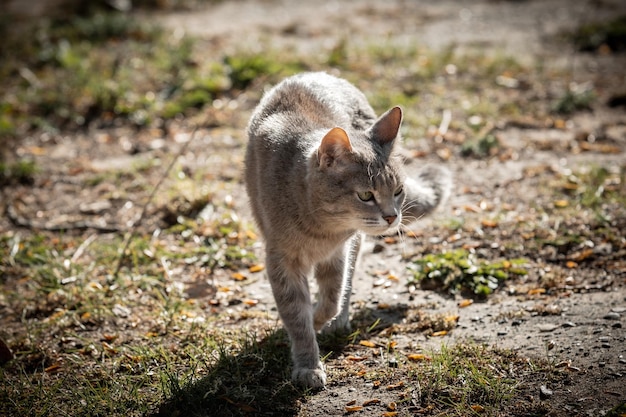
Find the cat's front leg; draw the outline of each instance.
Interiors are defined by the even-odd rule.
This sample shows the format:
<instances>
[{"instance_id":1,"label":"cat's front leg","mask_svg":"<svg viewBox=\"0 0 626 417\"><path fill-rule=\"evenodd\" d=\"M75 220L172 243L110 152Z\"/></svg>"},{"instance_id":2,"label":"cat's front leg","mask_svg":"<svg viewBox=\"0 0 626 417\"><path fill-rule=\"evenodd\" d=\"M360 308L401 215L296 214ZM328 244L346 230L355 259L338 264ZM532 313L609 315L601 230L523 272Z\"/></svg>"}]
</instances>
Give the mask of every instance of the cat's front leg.
<instances>
[{"instance_id":1,"label":"cat's front leg","mask_svg":"<svg viewBox=\"0 0 626 417\"><path fill-rule=\"evenodd\" d=\"M291 350L294 367L292 374L292 380L301 385L313 388L324 388L326 381L326 375L319 357L319 349L316 338L316 332L313 325L313 311L308 284L308 270L298 265L285 265L285 258L279 255L274 256L268 255L267 260L267 270L278 310L280 316L291 341Z\"/></svg>"},{"instance_id":2,"label":"cat's front leg","mask_svg":"<svg viewBox=\"0 0 626 417\"><path fill-rule=\"evenodd\" d=\"M352 288L352 281L363 236L357 232L346 244L339 253L328 262L320 264L316 269L316 276L319 287L318 304L315 311L314 318L315 329L327 334L338 333L350 333L349 311Z\"/></svg>"}]
</instances>

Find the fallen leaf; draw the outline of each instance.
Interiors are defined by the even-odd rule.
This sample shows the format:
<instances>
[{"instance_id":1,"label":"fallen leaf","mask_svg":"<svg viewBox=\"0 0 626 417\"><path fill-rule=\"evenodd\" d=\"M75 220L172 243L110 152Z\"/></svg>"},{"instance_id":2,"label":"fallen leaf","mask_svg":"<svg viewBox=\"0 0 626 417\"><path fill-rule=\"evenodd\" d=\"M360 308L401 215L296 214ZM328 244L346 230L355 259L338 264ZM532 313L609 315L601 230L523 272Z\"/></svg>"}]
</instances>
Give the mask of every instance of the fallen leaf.
<instances>
[{"instance_id":1,"label":"fallen leaf","mask_svg":"<svg viewBox=\"0 0 626 417\"><path fill-rule=\"evenodd\" d=\"M385 237L384 240L385 243L388 244L393 244L397 242L397 239L394 237Z\"/></svg>"},{"instance_id":2,"label":"fallen leaf","mask_svg":"<svg viewBox=\"0 0 626 417\"><path fill-rule=\"evenodd\" d=\"M387 405L387 409L390 411L395 411L397 408L397 404L395 402L391 402Z\"/></svg>"},{"instance_id":3,"label":"fallen leaf","mask_svg":"<svg viewBox=\"0 0 626 417\"><path fill-rule=\"evenodd\" d=\"M491 228L495 228L499 225L498 224L496 221L488 219L485 219L481 221L481 225L482 223L483 227Z\"/></svg>"},{"instance_id":4,"label":"fallen leaf","mask_svg":"<svg viewBox=\"0 0 626 417\"><path fill-rule=\"evenodd\" d=\"M424 354L409 354L408 356L407 354L407 359L411 361L428 361L432 358Z\"/></svg>"},{"instance_id":5,"label":"fallen leaf","mask_svg":"<svg viewBox=\"0 0 626 417\"><path fill-rule=\"evenodd\" d=\"M52 365L47 367L43 370L47 373L54 373L59 371L61 367L59 364L54 364Z\"/></svg>"},{"instance_id":6,"label":"fallen leaf","mask_svg":"<svg viewBox=\"0 0 626 417\"><path fill-rule=\"evenodd\" d=\"M360 356L350 355L346 357L347 360L355 362L359 362L365 360L366 358L362 356Z\"/></svg>"},{"instance_id":7,"label":"fallen leaf","mask_svg":"<svg viewBox=\"0 0 626 417\"><path fill-rule=\"evenodd\" d=\"M444 322L448 323L452 322L456 322L459 320L460 316L458 315L450 315L445 317L444 318Z\"/></svg>"},{"instance_id":8,"label":"fallen leaf","mask_svg":"<svg viewBox=\"0 0 626 417\"><path fill-rule=\"evenodd\" d=\"M564 208L568 206L569 204L570 203L566 200L557 200L553 203L556 208Z\"/></svg>"},{"instance_id":9,"label":"fallen leaf","mask_svg":"<svg viewBox=\"0 0 626 417\"><path fill-rule=\"evenodd\" d=\"M248 278L244 275L238 272L234 272L236 273L231 274L231 278L237 281L242 281L247 279Z\"/></svg>"},{"instance_id":10,"label":"fallen leaf","mask_svg":"<svg viewBox=\"0 0 626 417\"><path fill-rule=\"evenodd\" d=\"M398 412L394 411L387 411L389 412L385 412L381 415L384 417L394 417L398 415Z\"/></svg>"},{"instance_id":11,"label":"fallen leaf","mask_svg":"<svg viewBox=\"0 0 626 417\"><path fill-rule=\"evenodd\" d=\"M353 413L359 411L361 411L363 408L363 406L346 406L345 409L347 413Z\"/></svg>"},{"instance_id":12,"label":"fallen leaf","mask_svg":"<svg viewBox=\"0 0 626 417\"><path fill-rule=\"evenodd\" d=\"M366 340L362 340L358 343L361 345L366 347L375 348L376 346L376 344L370 341Z\"/></svg>"},{"instance_id":13,"label":"fallen leaf","mask_svg":"<svg viewBox=\"0 0 626 417\"><path fill-rule=\"evenodd\" d=\"M249 267L249 271L252 273L254 273L262 271L266 268L265 267L263 264L258 264Z\"/></svg>"},{"instance_id":14,"label":"fallen leaf","mask_svg":"<svg viewBox=\"0 0 626 417\"><path fill-rule=\"evenodd\" d=\"M472 405L470 408L475 412L481 413L485 411L484 407L483 407L480 405Z\"/></svg>"},{"instance_id":15,"label":"fallen leaf","mask_svg":"<svg viewBox=\"0 0 626 417\"><path fill-rule=\"evenodd\" d=\"M254 306L258 304L259 302L258 300L254 299L246 299L242 302L245 304L249 306Z\"/></svg>"},{"instance_id":16,"label":"fallen leaf","mask_svg":"<svg viewBox=\"0 0 626 417\"><path fill-rule=\"evenodd\" d=\"M393 390L401 388L404 386L404 383L405 382L401 381L395 384L388 385L386 388L388 390Z\"/></svg>"},{"instance_id":17,"label":"fallen leaf","mask_svg":"<svg viewBox=\"0 0 626 417\"><path fill-rule=\"evenodd\" d=\"M566 267L570 269L574 269L578 267L578 263L577 263L573 261L567 261L566 263Z\"/></svg>"},{"instance_id":18,"label":"fallen leaf","mask_svg":"<svg viewBox=\"0 0 626 417\"><path fill-rule=\"evenodd\" d=\"M448 334L448 331L446 330L442 330L440 331L435 332L430 336L435 337L437 337L444 336Z\"/></svg>"},{"instance_id":19,"label":"fallen leaf","mask_svg":"<svg viewBox=\"0 0 626 417\"><path fill-rule=\"evenodd\" d=\"M536 288L528 291L528 295L538 295L543 294L547 291L543 288Z\"/></svg>"},{"instance_id":20,"label":"fallen leaf","mask_svg":"<svg viewBox=\"0 0 626 417\"><path fill-rule=\"evenodd\" d=\"M473 300L469 299L464 299L460 301L459 300L458 307L460 308L464 308L469 306L473 304Z\"/></svg>"},{"instance_id":21,"label":"fallen leaf","mask_svg":"<svg viewBox=\"0 0 626 417\"><path fill-rule=\"evenodd\" d=\"M363 402L363 406L367 406L371 405L378 404L382 401L381 400L377 398L372 398L374 399L367 400Z\"/></svg>"},{"instance_id":22,"label":"fallen leaf","mask_svg":"<svg viewBox=\"0 0 626 417\"><path fill-rule=\"evenodd\" d=\"M390 307L390 305L386 303L378 303L377 308L377 309L381 310L385 309L389 309Z\"/></svg>"}]
</instances>

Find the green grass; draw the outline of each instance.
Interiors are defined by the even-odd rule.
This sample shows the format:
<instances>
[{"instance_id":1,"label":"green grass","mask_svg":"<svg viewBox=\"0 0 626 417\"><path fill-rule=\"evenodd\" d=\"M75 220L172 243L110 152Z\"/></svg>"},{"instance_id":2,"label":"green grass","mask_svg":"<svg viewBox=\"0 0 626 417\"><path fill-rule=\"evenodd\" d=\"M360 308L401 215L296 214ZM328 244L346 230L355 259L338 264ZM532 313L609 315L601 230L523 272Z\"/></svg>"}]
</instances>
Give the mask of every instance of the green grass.
<instances>
[{"instance_id":1,"label":"green grass","mask_svg":"<svg viewBox=\"0 0 626 417\"><path fill-rule=\"evenodd\" d=\"M512 275L526 275L527 271L524 267L528 261L524 259L514 259L491 262L478 258L476 254L463 249L459 249L439 254L427 254L413 261L409 268L413 272L413 276L408 283L418 283L424 287L454 294L459 293L468 293L474 296L483 297L490 295L507 279Z\"/></svg>"},{"instance_id":2,"label":"green grass","mask_svg":"<svg viewBox=\"0 0 626 417\"><path fill-rule=\"evenodd\" d=\"M0 367L0 415L30 416L251 415L269 412L295 416L313 393L291 385L288 341L274 313L247 306L242 286L257 278L245 270L258 262L254 254L258 239L232 206L221 200L229 185L215 180L202 166L190 174L178 168L168 175L149 212L153 222L134 231L124 254L125 230L108 234L17 229L0 232L0 335L16 357ZM555 108L537 92L547 75L502 54L459 50L453 45L436 52L418 45L399 45L386 40L358 46L346 38L328 50L304 56L269 48L262 53L241 50L207 57L204 41L138 23L131 15L102 13L58 22L43 18L32 30L37 36L20 39L5 37L1 54L0 135L22 138L29 132L71 132L91 126L167 127L167 121L193 118L212 109L216 99L226 102L243 94L258 98L263 88L297 71L337 69L365 91L378 113L396 104L404 105L407 142L416 149L449 149L453 155L490 159L505 151L495 135L483 129L522 114L539 119L555 110L564 113L581 111L593 104L593 92L563 96ZM322 342L331 383L338 388L354 380L400 386L396 400L403 412L436 415L500 415L519 403L529 406L527 415L543 415L541 405L528 404L523 384L547 373L541 361L529 363L511 352L467 344L445 346L417 362L410 351L396 351L382 331L388 326L366 309L356 310L351 336ZM519 226L529 237L520 257L552 245L566 252L596 235L618 247L620 226L610 213L624 213L624 168L618 169L595 168L549 179L559 192L537 210L551 219L579 219L579 211L590 212L600 220L580 230L565 220L548 235L543 224L530 220ZM525 261L513 254L500 260L483 259L469 250L448 250L412 260L410 284L424 284L447 293L487 297L507 279L526 273ZM154 185L151 181L161 166L157 155L125 169L86 173L74 179L87 188L101 185L113 190L101 197L143 203ZM35 160L25 159L0 164L0 186L30 185L50 173ZM426 335L454 327L443 318L403 311L409 327ZM398 361L398 368L380 366L381 358L357 343L369 338ZM434 133L447 109L453 113L448 137L439 144ZM372 360L345 364L342 352L359 354ZM456 217L448 229L465 232L466 217ZM249 275L242 282L229 276L239 270ZM567 207L553 207L551 201L567 199ZM240 120L228 127L243 130ZM229 120L215 122L223 129ZM194 299L192 289L203 295Z\"/></svg>"}]
</instances>

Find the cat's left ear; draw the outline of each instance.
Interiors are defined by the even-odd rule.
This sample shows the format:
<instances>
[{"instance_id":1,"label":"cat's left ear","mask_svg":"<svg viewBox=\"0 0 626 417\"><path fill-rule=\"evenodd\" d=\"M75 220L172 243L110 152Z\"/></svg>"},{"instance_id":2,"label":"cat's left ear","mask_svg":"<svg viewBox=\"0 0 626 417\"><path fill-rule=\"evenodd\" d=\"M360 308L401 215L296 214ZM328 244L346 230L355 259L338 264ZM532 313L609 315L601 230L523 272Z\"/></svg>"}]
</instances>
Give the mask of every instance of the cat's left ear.
<instances>
[{"instance_id":1,"label":"cat's left ear","mask_svg":"<svg viewBox=\"0 0 626 417\"><path fill-rule=\"evenodd\" d=\"M352 146L346 132L342 128L336 127L328 132L324 137L317 151L317 160L319 165L323 167L331 167L336 162L341 160L352 151Z\"/></svg>"},{"instance_id":2,"label":"cat's left ear","mask_svg":"<svg viewBox=\"0 0 626 417\"><path fill-rule=\"evenodd\" d=\"M396 106L384 113L374 124L371 128L372 136L373 140L377 141L381 146L392 144L394 140L398 135L398 134L402 120L402 111L400 107Z\"/></svg>"}]
</instances>

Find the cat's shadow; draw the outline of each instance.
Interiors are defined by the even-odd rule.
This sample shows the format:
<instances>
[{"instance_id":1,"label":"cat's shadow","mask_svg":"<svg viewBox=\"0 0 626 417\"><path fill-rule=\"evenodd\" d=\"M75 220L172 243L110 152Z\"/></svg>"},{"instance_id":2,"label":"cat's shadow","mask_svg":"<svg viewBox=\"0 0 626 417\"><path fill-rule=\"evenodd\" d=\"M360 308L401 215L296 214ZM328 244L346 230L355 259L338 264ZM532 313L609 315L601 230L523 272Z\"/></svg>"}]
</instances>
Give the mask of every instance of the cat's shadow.
<instances>
[{"instance_id":1,"label":"cat's shadow","mask_svg":"<svg viewBox=\"0 0 626 417\"><path fill-rule=\"evenodd\" d=\"M230 347L225 343L216 350L217 361L205 370L198 370L196 376L183 384L177 376L166 376L163 385L168 398L148 417L183 416L199 416L206 417L221 416L297 415L302 402L306 402L306 397L314 392L292 384L290 380L291 372L291 364L289 344L286 332L281 327L260 337L249 335L240 347ZM362 308L354 312L351 324L354 331L351 335L319 337L322 354L334 357L340 354L346 346L356 341L380 332L395 322L402 320L405 310L401 308L394 309L392 315L387 312L382 317L380 309Z\"/></svg>"},{"instance_id":2,"label":"cat's shadow","mask_svg":"<svg viewBox=\"0 0 626 417\"><path fill-rule=\"evenodd\" d=\"M164 389L168 397L150 417L181 416L213 417L220 416L297 415L299 401L305 396L307 391L290 383L290 372L291 368L288 338L284 329L276 329L259 338L253 335L247 335L241 346L228 346L226 341L213 353L219 358L205 370L199 371L197 376L181 386L177 378L170 378L164 384Z\"/></svg>"}]
</instances>

